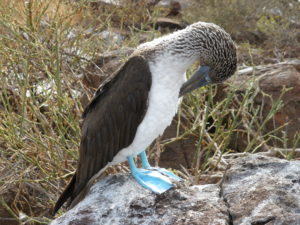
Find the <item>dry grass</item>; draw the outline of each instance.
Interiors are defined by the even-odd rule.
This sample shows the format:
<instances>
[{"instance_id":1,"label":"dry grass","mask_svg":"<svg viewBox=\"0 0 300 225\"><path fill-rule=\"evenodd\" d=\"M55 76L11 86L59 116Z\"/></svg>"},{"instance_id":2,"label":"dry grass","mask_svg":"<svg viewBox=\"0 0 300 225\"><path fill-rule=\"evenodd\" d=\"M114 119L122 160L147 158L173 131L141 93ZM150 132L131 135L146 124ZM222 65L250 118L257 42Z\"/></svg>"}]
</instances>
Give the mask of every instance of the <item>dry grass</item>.
<instances>
[{"instance_id":1,"label":"dry grass","mask_svg":"<svg viewBox=\"0 0 300 225\"><path fill-rule=\"evenodd\" d=\"M48 224L50 216L49 212L62 189L75 170L80 133L80 126L79 122L82 110L79 98L84 94L90 97L93 90L82 83L82 79L88 67L99 54L124 47L134 47L143 41L152 39L161 34L153 29L153 19L160 14L159 9L146 10L143 5L137 6L128 1L125 7L100 6L82 1L77 2L54 0L38 1L0 0L0 141L0 223L13 224ZM262 132L267 121L271 120L282 105L281 99L277 99L267 118L259 118L259 109L253 107L253 99L256 93L254 82L239 100L235 97L235 88L228 88L225 97L217 101L215 97L218 91L216 87L203 88L185 98L179 119L186 121L178 124L178 135L172 139L162 140L163 146L193 135L197 140L192 168L186 169L187 176L193 177L194 181L198 182L204 172L216 170L223 165L224 155L236 151L229 146L232 136L243 132L250 142L245 151L250 152L257 151L268 141L274 137L272 132L267 134ZM105 39L100 32L113 27L127 31L126 39L120 42L116 39ZM218 23L225 26L230 31L235 32L230 26L235 20L222 23L221 15ZM208 20L218 15L214 13L206 16ZM282 156L292 159L293 155L287 154ZM241 13L232 8L237 16ZM201 18L194 16L194 21Z\"/></svg>"},{"instance_id":2,"label":"dry grass","mask_svg":"<svg viewBox=\"0 0 300 225\"><path fill-rule=\"evenodd\" d=\"M213 22L220 25L231 34L236 41L249 43L257 47L262 47L268 57L273 57L277 58L281 54L281 59L291 57L299 57L300 35L299 29L300 25L300 3L296 1L284 0L256 0L252 1L242 0L225 0L221 1L215 0L193 0L194 8L186 10L184 18L188 21L202 20L204 21Z\"/></svg>"}]
</instances>

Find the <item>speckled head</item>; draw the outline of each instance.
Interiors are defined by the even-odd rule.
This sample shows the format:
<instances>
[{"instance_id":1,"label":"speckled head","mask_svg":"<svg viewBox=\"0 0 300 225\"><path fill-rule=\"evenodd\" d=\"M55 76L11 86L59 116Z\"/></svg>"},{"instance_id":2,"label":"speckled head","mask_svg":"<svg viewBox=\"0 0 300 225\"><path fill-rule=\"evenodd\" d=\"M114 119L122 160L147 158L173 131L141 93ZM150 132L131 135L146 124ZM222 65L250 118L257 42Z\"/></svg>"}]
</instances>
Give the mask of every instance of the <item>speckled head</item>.
<instances>
[{"instance_id":1,"label":"speckled head","mask_svg":"<svg viewBox=\"0 0 300 225\"><path fill-rule=\"evenodd\" d=\"M237 63L236 48L234 43L229 34L225 32L222 28L213 24L206 24L205 28L207 36L206 34L205 48L210 50L208 55L202 56L202 60L201 65L208 66L211 70L209 73L212 83L218 83L223 81L230 77L235 71L237 67ZM197 24L194 25L197 26Z\"/></svg>"},{"instance_id":2,"label":"speckled head","mask_svg":"<svg viewBox=\"0 0 300 225\"><path fill-rule=\"evenodd\" d=\"M169 61L176 61L178 68L183 68L187 65L189 66L195 62L200 61L200 69L181 87L180 95L185 94L195 89L209 84L220 83L224 81L232 75L233 75L237 67L237 63L236 48L234 43L229 34L220 27L212 23L197 22L184 29L140 45L134 55L138 54L142 54L150 61L155 62L164 58L169 58Z\"/></svg>"},{"instance_id":3,"label":"speckled head","mask_svg":"<svg viewBox=\"0 0 300 225\"><path fill-rule=\"evenodd\" d=\"M192 24L189 28L189 42L193 49L196 55L197 53L200 60L200 67L182 87L180 91L180 95L183 95L195 89L209 84L220 83L224 81L234 74L237 67L237 61L236 48L234 43L229 34L220 27L214 24L210 23L198 22L199 23Z\"/></svg>"}]
</instances>

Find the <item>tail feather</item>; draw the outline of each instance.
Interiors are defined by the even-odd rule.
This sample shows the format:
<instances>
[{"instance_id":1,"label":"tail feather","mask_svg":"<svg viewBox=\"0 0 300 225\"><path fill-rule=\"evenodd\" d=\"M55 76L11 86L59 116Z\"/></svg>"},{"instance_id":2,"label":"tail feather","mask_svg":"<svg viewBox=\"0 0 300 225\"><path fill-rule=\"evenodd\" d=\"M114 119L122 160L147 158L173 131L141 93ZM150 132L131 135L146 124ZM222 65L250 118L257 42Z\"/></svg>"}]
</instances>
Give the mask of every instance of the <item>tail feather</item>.
<instances>
[{"instance_id":1,"label":"tail feather","mask_svg":"<svg viewBox=\"0 0 300 225\"><path fill-rule=\"evenodd\" d=\"M76 178L76 174L75 173L70 182L65 189L57 201L53 210L53 217L61 207L68 199L73 193L75 185Z\"/></svg>"}]
</instances>

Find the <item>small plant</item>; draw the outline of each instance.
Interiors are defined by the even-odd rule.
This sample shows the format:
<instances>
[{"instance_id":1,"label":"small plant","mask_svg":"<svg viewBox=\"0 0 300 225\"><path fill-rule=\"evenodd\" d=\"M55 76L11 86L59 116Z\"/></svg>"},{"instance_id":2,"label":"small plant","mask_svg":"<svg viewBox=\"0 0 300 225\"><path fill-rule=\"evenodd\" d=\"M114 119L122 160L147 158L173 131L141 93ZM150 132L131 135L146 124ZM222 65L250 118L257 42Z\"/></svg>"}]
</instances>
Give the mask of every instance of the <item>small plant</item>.
<instances>
[{"instance_id":1,"label":"small plant","mask_svg":"<svg viewBox=\"0 0 300 225\"><path fill-rule=\"evenodd\" d=\"M186 178L192 179L192 182L197 184L201 180L202 183L212 171L225 171L227 163L227 156L236 156L236 153L244 154L246 153L265 152L262 154L270 154L276 148L280 149L280 146L284 146L286 140L278 135L278 132L282 132L288 124L288 122L271 130L267 128L267 124L270 123L283 106L282 97L290 89L282 89L281 94L278 98L273 100L272 96L263 93L259 90L258 79L253 72L252 79L246 80L242 86L235 86L228 83L225 91L223 85L203 88L190 94L184 99L181 110L178 117L178 135L173 138L160 141L163 147L173 142L183 140L192 136L197 140L195 147L194 160L190 168L183 168L186 174ZM263 101L259 106L254 100L263 94L263 99L268 100L272 102L272 107L266 112ZM283 152L278 156L290 159L292 151L288 155ZM298 143L299 138L297 134L294 143ZM186 123L180 123L183 119ZM220 175L219 179L223 178Z\"/></svg>"},{"instance_id":2,"label":"small plant","mask_svg":"<svg viewBox=\"0 0 300 225\"><path fill-rule=\"evenodd\" d=\"M294 47L299 46L300 39L299 35L300 7L300 3L295 1L283 0L256 0L252 1L242 0L226 0L222 1L210 0L194 0L193 3L194 3L193 7L187 8L185 14L184 19L190 22L201 20L215 23L221 26L232 35L234 39L240 42L248 42L257 47L263 46L266 55L278 58L278 54L284 55L281 59L284 57L299 57L299 49Z\"/></svg>"}]
</instances>

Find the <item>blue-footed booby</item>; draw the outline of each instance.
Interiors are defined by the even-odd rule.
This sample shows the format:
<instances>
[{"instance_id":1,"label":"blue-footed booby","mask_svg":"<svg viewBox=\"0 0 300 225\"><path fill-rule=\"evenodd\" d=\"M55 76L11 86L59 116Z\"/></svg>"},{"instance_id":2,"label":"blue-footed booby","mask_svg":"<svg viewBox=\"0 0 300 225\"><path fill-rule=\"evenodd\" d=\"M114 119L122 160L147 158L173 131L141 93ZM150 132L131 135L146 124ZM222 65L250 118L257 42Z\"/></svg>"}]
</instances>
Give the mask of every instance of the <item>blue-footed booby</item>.
<instances>
[{"instance_id":1,"label":"blue-footed booby","mask_svg":"<svg viewBox=\"0 0 300 225\"><path fill-rule=\"evenodd\" d=\"M181 101L183 95L197 88L210 84L220 83L228 78L235 72L237 65L236 48L229 34L215 24L202 22L197 22L183 29L140 45L136 49L123 66L106 82L100 85L93 98L83 113L83 120L78 167L75 174L55 205L54 214L68 199L74 207L74 202L78 202L78 197L83 191L91 180L100 175L108 167L128 160L132 176L144 187L156 193L162 193L171 188L173 180L181 180L178 176L167 170L162 168L151 167L148 162L145 150L171 123ZM187 80L185 74L187 69L194 63L200 61L200 68ZM136 168L134 156L140 156L142 163L142 168Z\"/></svg>"}]
</instances>

